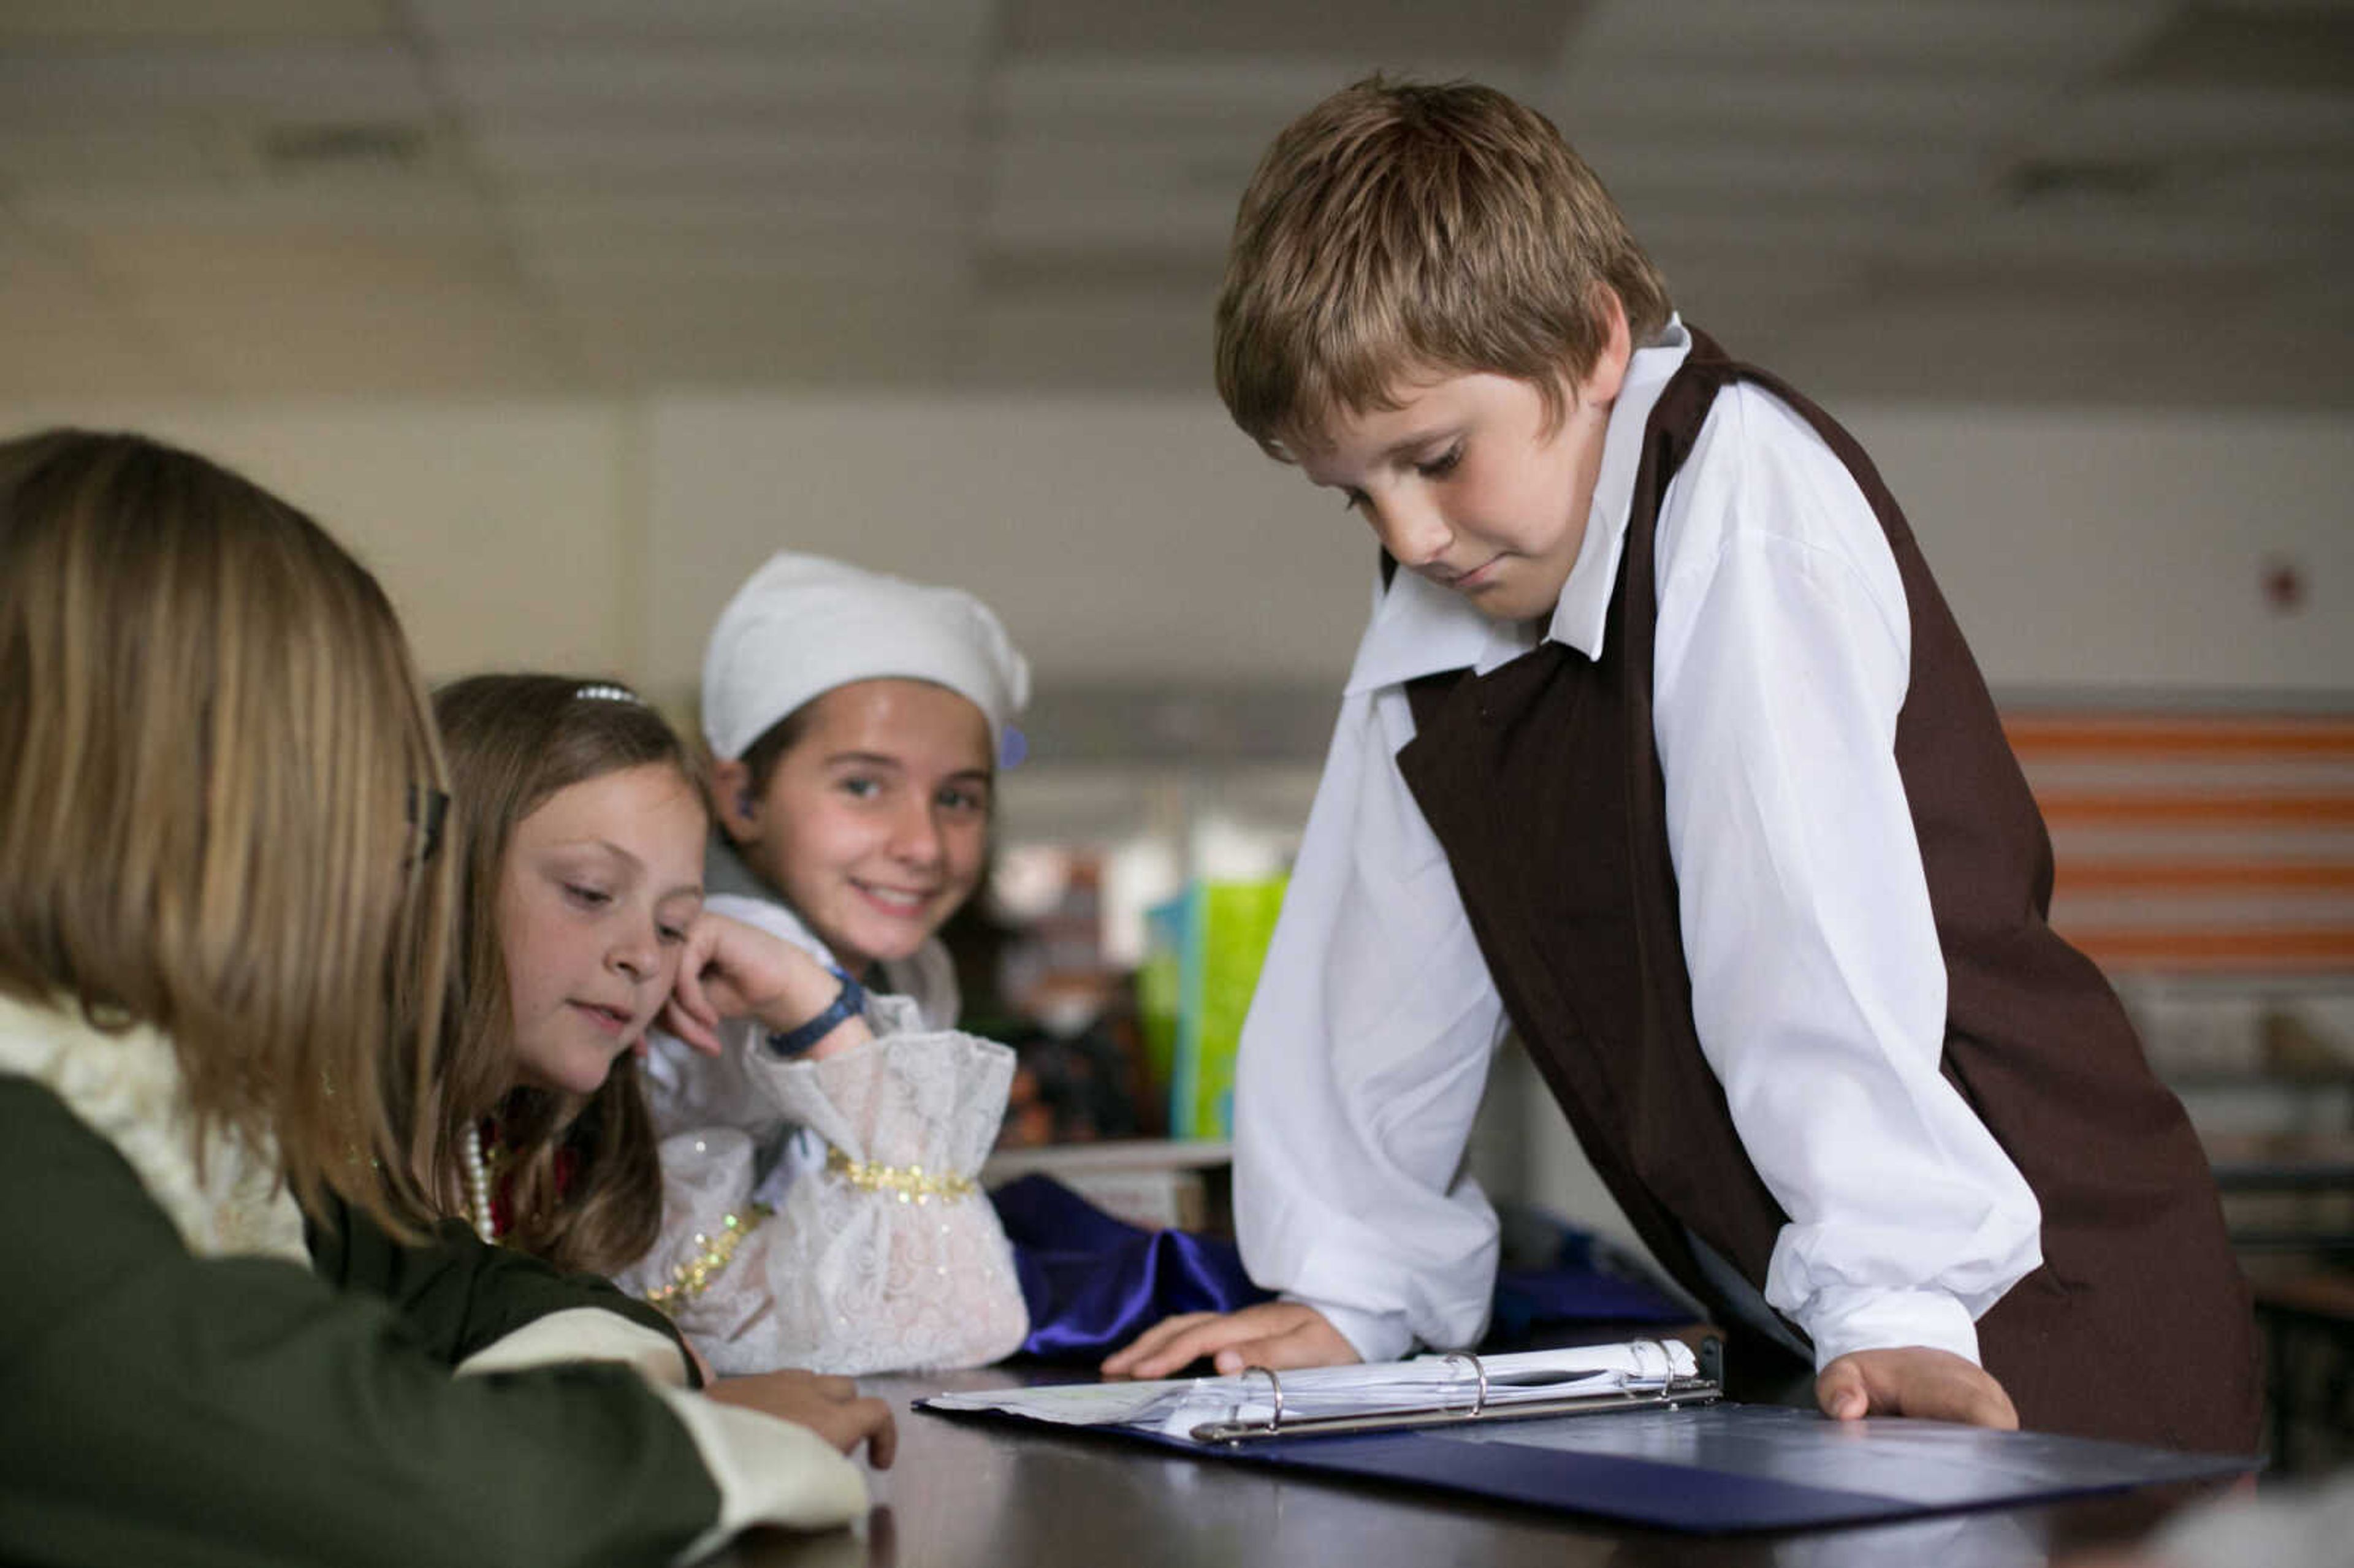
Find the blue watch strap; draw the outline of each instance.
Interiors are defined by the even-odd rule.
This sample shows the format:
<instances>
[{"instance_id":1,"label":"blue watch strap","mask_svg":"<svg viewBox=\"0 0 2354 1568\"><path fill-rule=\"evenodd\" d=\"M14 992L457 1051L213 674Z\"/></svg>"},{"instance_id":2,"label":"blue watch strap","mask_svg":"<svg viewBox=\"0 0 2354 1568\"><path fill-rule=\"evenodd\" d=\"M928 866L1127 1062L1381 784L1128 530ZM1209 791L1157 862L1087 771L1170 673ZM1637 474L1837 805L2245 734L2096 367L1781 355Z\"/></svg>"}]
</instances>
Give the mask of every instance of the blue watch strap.
<instances>
[{"instance_id":1,"label":"blue watch strap","mask_svg":"<svg viewBox=\"0 0 2354 1568\"><path fill-rule=\"evenodd\" d=\"M833 1001L823 1012L789 1031L766 1034L766 1044L774 1054L789 1058L801 1055L845 1021L861 1013L866 995L863 987L848 974L837 969L831 971L841 980L842 988Z\"/></svg>"}]
</instances>

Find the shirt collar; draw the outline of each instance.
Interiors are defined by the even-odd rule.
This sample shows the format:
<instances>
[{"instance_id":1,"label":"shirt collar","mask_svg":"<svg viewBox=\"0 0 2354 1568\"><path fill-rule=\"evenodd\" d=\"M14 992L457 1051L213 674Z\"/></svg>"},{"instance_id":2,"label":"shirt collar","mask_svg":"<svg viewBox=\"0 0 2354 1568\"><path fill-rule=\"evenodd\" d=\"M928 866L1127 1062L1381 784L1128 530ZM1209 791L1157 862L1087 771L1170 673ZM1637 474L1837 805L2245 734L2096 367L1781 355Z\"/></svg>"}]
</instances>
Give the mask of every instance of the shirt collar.
<instances>
[{"instance_id":1,"label":"shirt collar","mask_svg":"<svg viewBox=\"0 0 2354 1568\"><path fill-rule=\"evenodd\" d=\"M1655 343L1633 355L1606 428L1604 450L1582 547L1549 623L1548 637L1577 649L1590 659L1599 658L1631 508L1632 492L1640 465L1643 430L1665 386L1691 351L1691 336L1678 316L1672 316Z\"/></svg>"},{"instance_id":2,"label":"shirt collar","mask_svg":"<svg viewBox=\"0 0 2354 1568\"><path fill-rule=\"evenodd\" d=\"M1691 351L1691 336L1678 317L1672 315L1656 340L1633 355L1606 429L1605 445L1583 544L1546 630L1546 637L1599 657L1640 461L1643 430L1665 386ZM1533 623L1492 621L1460 596L1401 568L1384 593L1376 579L1374 608L1344 690L1352 694L1468 664L1481 674L1536 647Z\"/></svg>"}]
</instances>

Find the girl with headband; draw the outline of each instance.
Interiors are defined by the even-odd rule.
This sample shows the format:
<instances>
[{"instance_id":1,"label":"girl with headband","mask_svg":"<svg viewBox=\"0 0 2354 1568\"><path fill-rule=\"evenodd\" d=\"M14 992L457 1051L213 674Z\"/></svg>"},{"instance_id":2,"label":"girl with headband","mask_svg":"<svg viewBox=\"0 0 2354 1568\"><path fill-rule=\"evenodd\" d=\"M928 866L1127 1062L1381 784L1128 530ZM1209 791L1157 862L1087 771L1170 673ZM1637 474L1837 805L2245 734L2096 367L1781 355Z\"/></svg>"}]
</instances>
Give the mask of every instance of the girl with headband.
<instances>
[{"instance_id":1,"label":"girl with headband","mask_svg":"<svg viewBox=\"0 0 2354 1568\"><path fill-rule=\"evenodd\" d=\"M305 515L206 460L133 437L57 431L0 443L0 1249L38 1264L38 1287L10 1291L0 1343L0 1561L74 1563L172 1561L684 1561L752 1523L836 1526L865 1513L865 1487L844 1452L870 1440L876 1464L890 1460L888 1408L801 1373L738 1380L706 1398L659 1315L432 1219L458 1162L434 1116L454 879L440 842L446 782L429 715L393 611L377 583Z\"/></svg>"}]
</instances>

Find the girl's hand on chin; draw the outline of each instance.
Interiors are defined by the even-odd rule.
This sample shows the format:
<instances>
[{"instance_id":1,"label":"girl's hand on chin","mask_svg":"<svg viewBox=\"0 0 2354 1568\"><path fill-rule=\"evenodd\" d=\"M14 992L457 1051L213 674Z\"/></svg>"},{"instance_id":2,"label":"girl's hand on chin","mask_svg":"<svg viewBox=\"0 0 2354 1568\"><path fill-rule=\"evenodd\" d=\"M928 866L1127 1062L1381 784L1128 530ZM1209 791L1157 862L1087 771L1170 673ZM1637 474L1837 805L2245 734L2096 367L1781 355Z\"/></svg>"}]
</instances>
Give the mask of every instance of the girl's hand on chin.
<instances>
[{"instance_id":1,"label":"girl's hand on chin","mask_svg":"<svg viewBox=\"0 0 2354 1568\"><path fill-rule=\"evenodd\" d=\"M753 1018L772 1031L790 1030L830 1007L842 984L831 970L802 948L770 933L707 910L699 915L688 933L673 989L662 1012L663 1025L696 1050L715 1056L723 1049L717 1030L724 1019Z\"/></svg>"}]
</instances>

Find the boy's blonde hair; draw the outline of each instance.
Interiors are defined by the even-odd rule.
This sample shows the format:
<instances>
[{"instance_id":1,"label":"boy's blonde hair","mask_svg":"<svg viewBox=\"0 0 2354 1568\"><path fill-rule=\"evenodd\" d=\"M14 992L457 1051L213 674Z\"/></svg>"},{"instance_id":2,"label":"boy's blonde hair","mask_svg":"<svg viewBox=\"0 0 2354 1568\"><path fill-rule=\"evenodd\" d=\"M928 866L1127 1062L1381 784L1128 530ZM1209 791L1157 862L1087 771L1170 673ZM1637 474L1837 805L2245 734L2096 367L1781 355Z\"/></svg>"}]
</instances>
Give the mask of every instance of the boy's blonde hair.
<instances>
[{"instance_id":1,"label":"boy's blonde hair","mask_svg":"<svg viewBox=\"0 0 2354 1568\"><path fill-rule=\"evenodd\" d=\"M1556 422L1565 410L1566 387L1588 375L1609 339L1606 290L1617 296L1638 346L1658 334L1671 312L1665 284L1598 179L1543 116L1491 88L1394 82L1373 76L1329 97L1278 133L1242 198L1216 316L1216 383L1236 423L1275 456L1289 459L1338 415L1394 406L1393 390L1401 376L1423 371L1502 374L1537 386Z\"/></svg>"},{"instance_id":2,"label":"boy's blonde hair","mask_svg":"<svg viewBox=\"0 0 2354 1568\"><path fill-rule=\"evenodd\" d=\"M315 1217L336 1193L398 1234L430 1211L418 1174L444 1158L425 1115L450 916L451 878L428 841L443 776L428 710L393 610L376 581L303 514L207 460L133 436L58 430L0 443L0 990L25 1001L76 1006L99 1028L150 1024L173 1040L198 1128L223 1127L260 1150L274 1145L293 1193Z\"/></svg>"}]
</instances>

